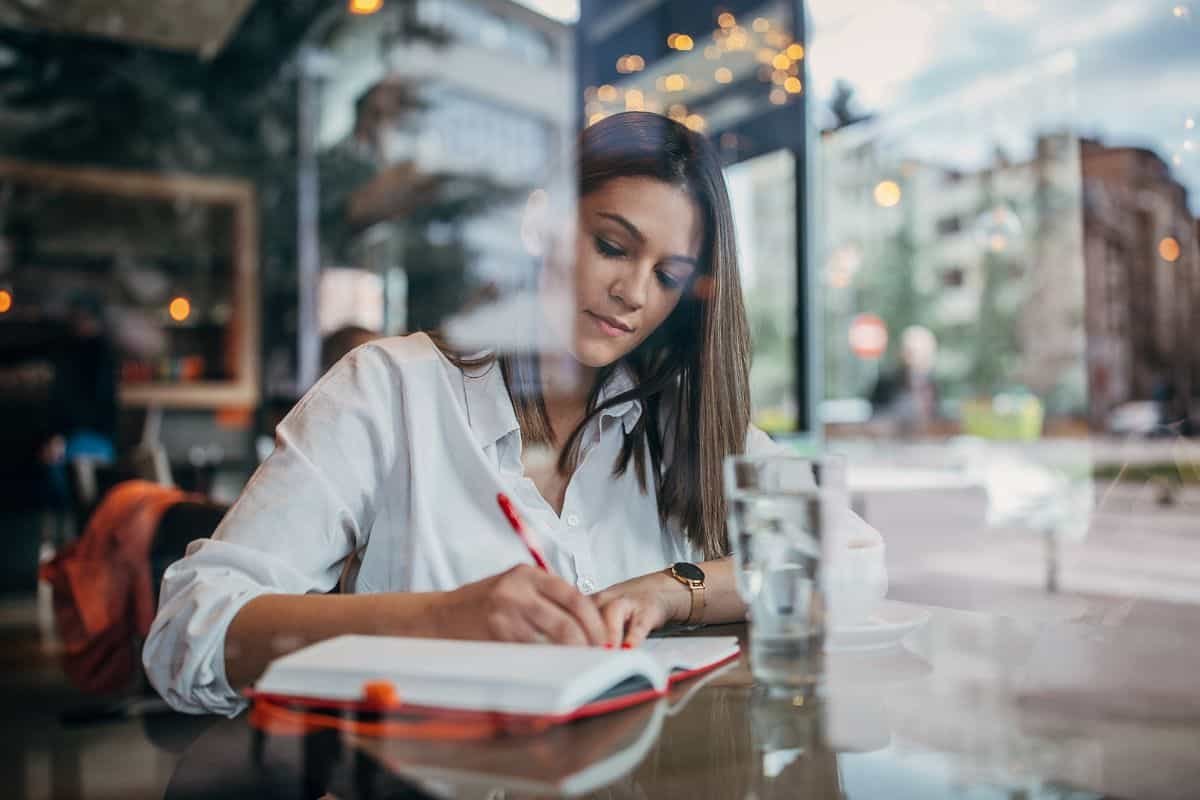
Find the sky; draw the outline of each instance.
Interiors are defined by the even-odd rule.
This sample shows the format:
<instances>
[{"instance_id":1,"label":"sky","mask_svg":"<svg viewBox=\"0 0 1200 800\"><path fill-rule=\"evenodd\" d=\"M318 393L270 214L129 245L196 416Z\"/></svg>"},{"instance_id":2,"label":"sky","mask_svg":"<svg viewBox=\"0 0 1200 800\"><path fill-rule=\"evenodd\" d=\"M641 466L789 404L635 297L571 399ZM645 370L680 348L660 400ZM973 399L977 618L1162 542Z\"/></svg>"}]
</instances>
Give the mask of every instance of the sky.
<instances>
[{"instance_id":1,"label":"sky","mask_svg":"<svg viewBox=\"0 0 1200 800\"><path fill-rule=\"evenodd\" d=\"M813 29L809 57L814 102L822 104L830 97L836 78L846 79L855 87L863 109L884 114L935 103L941 98L967 96L975 83L1012 76L1014 83L1028 82L1031 70L1067 52L1076 66L1053 90L1040 93L1060 112L1069 111L1076 133L1100 138L1108 144L1148 147L1167 161L1177 179L1187 187L1193 212L1200 214L1200 0L807 0ZM525 5L566 23L578 17L579 0L518 0ZM1037 124L1028 108L1020 124Z\"/></svg>"},{"instance_id":2,"label":"sky","mask_svg":"<svg viewBox=\"0 0 1200 800\"><path fill-rule=\"evenodd\" d=\"M816 102L828 97L838 77L851 82L864 109L887 114L931 105L948 96L969 96L973 86L1010 77L1019 84L1042 64L1066 56L1075 66L1052 87L1032 82L1030 106L1019 110L1024 126L1036 125L1034 101L1049 103L1048 116L1069 116L1077 133L1099 138L1108 144L1148 147L1169 163L1176 178L1188 189L1192 212L1200 214L1200 0L1055 0L1051 3L1029 0L809 0L813 26L809 65ZM997 125L996 116L981 106L978 110L978 131ZM1007 120L1008 108L1002 108L1001 119Z\"/></svg>"}]
</instances>

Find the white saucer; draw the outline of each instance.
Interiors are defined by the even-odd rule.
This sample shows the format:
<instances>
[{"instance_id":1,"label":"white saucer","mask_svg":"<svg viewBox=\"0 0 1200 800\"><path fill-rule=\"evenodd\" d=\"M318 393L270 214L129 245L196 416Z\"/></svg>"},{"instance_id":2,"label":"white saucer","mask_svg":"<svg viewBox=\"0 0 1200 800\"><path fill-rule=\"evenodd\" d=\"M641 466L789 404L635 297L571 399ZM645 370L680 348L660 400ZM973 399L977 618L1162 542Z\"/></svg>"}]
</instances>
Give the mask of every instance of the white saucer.
<instances>
[{"instance_id":1,"label":"white saucer","mask_svg":"<svg viewBox=\"0 0 1200 800\"><path fill-rule=\"evenodd\" d=\"M828 632L825 648L827 652L879 649L896 645L907 635L925 625L931 616L927 609L906 603L883 600L867 620L851 626L835 627Z\"/></svg>"}]
</instances>

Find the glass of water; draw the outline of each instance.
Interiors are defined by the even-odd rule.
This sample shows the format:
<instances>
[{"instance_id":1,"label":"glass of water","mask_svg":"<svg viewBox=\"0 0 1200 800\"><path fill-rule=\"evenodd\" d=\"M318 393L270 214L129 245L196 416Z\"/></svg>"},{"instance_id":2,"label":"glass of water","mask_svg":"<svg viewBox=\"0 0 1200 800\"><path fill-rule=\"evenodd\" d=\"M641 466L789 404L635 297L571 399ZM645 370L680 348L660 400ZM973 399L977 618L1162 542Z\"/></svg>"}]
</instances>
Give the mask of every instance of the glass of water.
<instances>
[{"instance_id":1,"label":"glass of water","mask_svg":"<svg viewBox=\"0 0 1200 800\"><path fill-rule=\"evenodd\" d=\"M820 578L825 533L828 529L829 492L821 486L820 460L783 456L731 456L725 462L725 486L728 509L728 526L739 592L749 608L751 669L756 679L767 685L803 688L816 686L822 674L825 631L825 603Z\"/></svg>"}]
</instances>

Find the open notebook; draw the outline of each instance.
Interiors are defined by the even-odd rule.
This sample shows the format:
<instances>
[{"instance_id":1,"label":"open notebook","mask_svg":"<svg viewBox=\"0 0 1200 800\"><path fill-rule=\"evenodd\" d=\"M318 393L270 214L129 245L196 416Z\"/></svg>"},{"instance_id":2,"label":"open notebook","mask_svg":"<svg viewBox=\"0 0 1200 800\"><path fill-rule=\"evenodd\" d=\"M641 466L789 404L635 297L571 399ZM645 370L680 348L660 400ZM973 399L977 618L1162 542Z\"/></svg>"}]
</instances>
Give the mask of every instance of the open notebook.
<instances>
[{"instance_id":1,"label":"open notebook","mask_svg":"<svg viewBox=\"0 0 1200 800\"><path fill-rule=\"evenodd\" d=\"M249 695L263 699L320 705L363 706L364 685L377 681L390 681L404 707L536 716L562 721L604 713L663 695L670 685L737 658L739 651L736 637L691 637L648 639L638 650L610 650L586 647L347 635L312 645L273 661Z\"/></svg>"}]
</instances>

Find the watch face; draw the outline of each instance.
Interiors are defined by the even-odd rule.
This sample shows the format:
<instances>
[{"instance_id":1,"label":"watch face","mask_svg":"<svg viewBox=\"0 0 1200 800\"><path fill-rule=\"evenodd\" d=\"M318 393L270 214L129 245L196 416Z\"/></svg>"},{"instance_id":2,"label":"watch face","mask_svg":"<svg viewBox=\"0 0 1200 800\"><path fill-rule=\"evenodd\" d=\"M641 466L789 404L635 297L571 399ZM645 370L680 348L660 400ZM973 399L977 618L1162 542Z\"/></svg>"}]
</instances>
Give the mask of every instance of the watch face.
<instances>
[{"instance_id":1,"label":"watch face","mask_svg":"<svg viewBox=\"0 0 1200 800\"><path fill-rule=\"evenodd\" d=\"M694 564L685 562L679 562L674 565L674 571L680 576L690 581L703 581L705 577L704 573L699 567Z\"/></svg>"}]
</instances>

